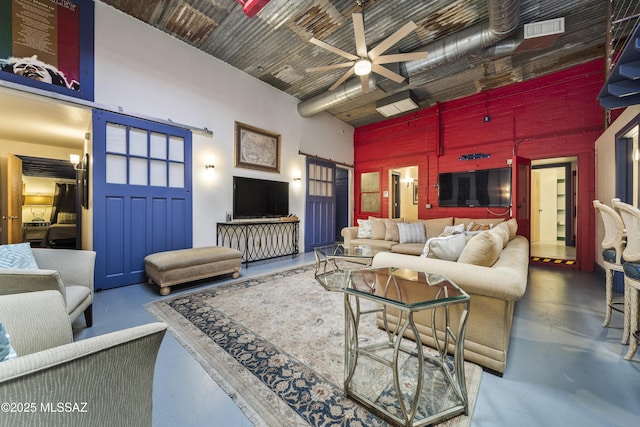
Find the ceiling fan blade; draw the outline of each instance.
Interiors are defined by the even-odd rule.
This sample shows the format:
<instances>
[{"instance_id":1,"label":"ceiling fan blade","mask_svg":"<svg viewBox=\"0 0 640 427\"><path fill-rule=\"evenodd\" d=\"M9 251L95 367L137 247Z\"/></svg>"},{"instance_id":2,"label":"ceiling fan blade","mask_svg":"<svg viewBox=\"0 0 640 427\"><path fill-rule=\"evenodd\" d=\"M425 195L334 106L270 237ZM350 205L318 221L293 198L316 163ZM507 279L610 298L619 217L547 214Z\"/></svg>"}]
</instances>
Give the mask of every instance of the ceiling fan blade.
<instances>
[{"instance_id":1,"label":"ceiling fan blade","mask_svg":"<svg viewBox=\"0 0 640 427\"><path fill-rule=\"evenodd\" d=\"M351 67L344 75L329 88L329 92L330 91L334 90L344 82L352 75L354 74L354 67Z\"/></svg>"},{"instance_id":2,"label":"ceiling fan blade","mask_svg":"<svg viewBox=\"0 0 640 427\"><path fill-rule=\"evenodd\" d=\"M353 13L352 15L354 30L356 49L357 54L359 57L366 58L367 56L367 49L365 37L364 22L362 13Z\"/></svg>"},{"instance_id":3,"label":"ceiling fan blade","mask_svg":"<svg viewBox=\"0 0 640 427\"><path fill-rule=\"evenodd\" d=\"M364 76L360 76L362 91L365 94L369 92L369 75L362 75Z\"/></svg>"},{"instance_id":4,"label":"ceiling fan blade","mask_svg":"<svg viewBox=\"0 0 640 427\"><path fill-rule=\"evenodd\" d=\"M386 51L414 30L418 26L412 21L410 21L402 27L384 40L374 48L370 50L368 55L371 60L375 59Z\"/></svg>"},{"instance_id":5,"label":"ceiling fan blade","mask_svg":"<svg viewBox=\"0 0 640 427\"><path fill-rule=\"evenodd\" d=\"M328 44L312 37L309 41L315 45L337 54L347 59L354 61L360 58L359 57Z\"/></svg>"},{"instance_id":6,"label":"ceiling fan blade","mask_svg":"<svg viewBox=\"0 0 640 427\"><path fill-rule=\"evenodd\" d=\"M372 64L372 71L387 78L396 82L396 83L400 83L404 81L405 79L404 77L380 65L376 64Z\"/></svg>"},{"instance_id":7,"label":"ceiling fan blade","mask_svg":"<svg viewBox=\"0 0 640 427\"><path fill-rule=\"evenodd\" d=\"M349 67L354 65L355 61L350 61L350 62L334 64L332 65L323 66L307 68L305 71L308 72L313 72L330 70L334 69L343 68Z\"/></svg>"},{"instance_id":8,"label":"ceiling fan blade","mask_svg":"<svg viewBox=\"0 0 640 427\"><path fill-rule=\"evenodd\" d=\"M377 64L383 64L397 62L401 62L415 60L426 59L428 55L428 52L416 52L412 53L408 53L378 56L374 62Z\"/></svg>"}]
</instances>

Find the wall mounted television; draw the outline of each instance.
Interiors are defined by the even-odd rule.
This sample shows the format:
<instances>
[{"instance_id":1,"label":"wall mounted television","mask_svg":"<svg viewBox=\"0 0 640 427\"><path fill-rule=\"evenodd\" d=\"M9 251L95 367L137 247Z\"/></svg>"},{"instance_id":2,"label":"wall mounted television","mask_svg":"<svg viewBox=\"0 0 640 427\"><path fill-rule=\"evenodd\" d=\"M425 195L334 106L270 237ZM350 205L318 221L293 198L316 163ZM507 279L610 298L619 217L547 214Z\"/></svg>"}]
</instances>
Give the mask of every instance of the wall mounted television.
<instances>
[{"instance_id":1,"label":"wall mounted television","mask_svg":"<svg viewBox=\"0 0 640 427\"><path fill-rule=\"evenodd\" d=\"M251 219L283 217L289 215L289 182L284 182L243 177L233 176L233 219Z\"/></svg>"},{"instance_id":2,"label":"wall mounted television","mask_svg":"<svg viewBox=\"0 0 640 427\"><path fill-rule=\"evenodd\" d=\"M511 207L511 168L501 168L445 173L440 173L438 177L439 195L439 207Z\"/></svg>"}]
</instances>

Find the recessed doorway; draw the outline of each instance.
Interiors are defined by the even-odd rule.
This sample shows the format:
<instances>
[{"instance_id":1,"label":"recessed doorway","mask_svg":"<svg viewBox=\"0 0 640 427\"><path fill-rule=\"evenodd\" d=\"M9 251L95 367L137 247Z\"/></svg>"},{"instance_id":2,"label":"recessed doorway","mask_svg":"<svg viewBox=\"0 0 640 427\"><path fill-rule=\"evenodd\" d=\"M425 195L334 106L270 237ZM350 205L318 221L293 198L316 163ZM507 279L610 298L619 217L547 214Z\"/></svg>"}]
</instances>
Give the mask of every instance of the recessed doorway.
<instances>
[{"instance_id":1,"label":"recessed doorway","mask_svg":"<svg viewBox=\"0 0 640 427\"><path fill-rule=\"evenodd\" d=\"M385 197L389 196L389 218L418 219L418 213L417 197L418 191L418 166L408 166L406 167L392 168L389 172L389 178L390 186L389 191L384 191Z\"/></svg>"},{"instance_id":2,"label":"recessed doorway","mask_svg":"<svg viewBox=\"0 0 640 427\"><path fill-rule=\"evenodd\" d=\"M531 183L531 257L537 257L564 260L576 260L576 213L577 177L577 161L576 157L539 160L532 162Z\"/></svg>"}]
</instances>

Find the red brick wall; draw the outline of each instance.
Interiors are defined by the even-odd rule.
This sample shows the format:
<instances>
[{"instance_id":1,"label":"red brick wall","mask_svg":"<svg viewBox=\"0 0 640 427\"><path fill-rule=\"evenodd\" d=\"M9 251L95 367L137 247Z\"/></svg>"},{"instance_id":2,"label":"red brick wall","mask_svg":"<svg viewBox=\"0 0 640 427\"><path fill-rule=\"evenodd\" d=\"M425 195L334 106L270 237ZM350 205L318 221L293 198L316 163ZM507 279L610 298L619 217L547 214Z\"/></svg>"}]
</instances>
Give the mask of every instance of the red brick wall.
<instances>
[{"instance_id":1,"label":"red brick wall","mask_svg":"<svg viewBox=\"0 0 640 427\"><path fill-rule=\"evenodd\" d=\"M389 170L414 165L419 166L419 191L418 210L420 218L451 216L466 217L492 217L494 213L504 213L505 208L492 208L492 213L483 208L438 208L437 203L438 190L435 186L439 173L464 170L495 168L507 166L507 161L519 156L533 160L574 155L578 158L578 222L577 245L578 264L581 269L591 271L594 261L594 214L591 202L595 195L595 140L603 132L604 112L597 100L597 96L604 83L604 60L595 60L569 69L532 80L476 94L465 98L444 103L399 117L355 129L354 139L356 219L370 215L359 211L359 174L368 171L381 171L382 189L389 189ZM478 152L489 153L491 158L460 162L460 155ZM382 198L381 212L377 216L387 216L389 198ZM482 119L486 116L491 117L487 123ZM427 210L426 203L434 207Z\"/></svg>"}]
</instances>

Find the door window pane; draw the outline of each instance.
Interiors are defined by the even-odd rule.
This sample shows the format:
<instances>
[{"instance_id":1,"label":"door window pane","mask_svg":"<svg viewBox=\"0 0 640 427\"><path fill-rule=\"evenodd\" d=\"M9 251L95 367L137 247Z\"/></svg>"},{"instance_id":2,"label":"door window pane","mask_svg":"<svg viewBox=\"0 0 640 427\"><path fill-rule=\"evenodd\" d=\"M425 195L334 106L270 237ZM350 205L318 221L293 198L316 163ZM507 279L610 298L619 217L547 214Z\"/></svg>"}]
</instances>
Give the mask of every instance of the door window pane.
<instances>
[{"instance_id":1,"label":"door window pane","mask_svg":"<svg viewBox=\"0 0 640 427\"><path fill-rule=\"evenodd\" d=\"M361 191L366 192L379 191L379 172L371 172L367 173L361 173Z\"/></svg>"},{"instance_id":2,"label":"door window pane","mask_svg":"<svg viewBox=\"0 0 640 427\"><path fill-rule=\"evenodd\" d=\"M114 184L127 184L127 160L125 156L117 155L107 154L106 159L106 182Z\"/></svg>"},{"instance_id":3,"label":"door window pane","mask_svg":"<svg viewBox=\"0 0 640 427\"><path fill-rule=\"evenodd\" d=\"M184 162L184 142L183 138L176 137L172 135L169 139L169 160L179 162Z\"/></svg>"},{"instance_id":4,"label":"door window pane","mask_svg":"<svg viewBox=\"0 0 640 427\"><path fill-rule=\"evenodd\" d=\"M370 172L360 174L361 180L361 212L380 212L381 207L380 190L379 192L380 185L379 172Z\"/></svg>"},{"instance_id":5,"label":"door window pane","mask_svg":"<svg viewBox=\"0 0 640 427\"><path fill-rule=\"evenodd\" d=\"M165 187L167 186L167 163L163 161L151 160L150 163L150 185L154 186Z\"/></svg>"},{"instance_id":6,"label":"door window pane","mask_svg":"<svg viewBox=\"0 0 640 427\"><path fill-rule=\"evenodd\" d=\"M112 153L117 153L126 154L127 143L126 134L126 127L121 125L111 124L113 123L107 123L106 128L106 151Z\"/></svg>"},{"instance_id":7,"label":"door window pane","mask_svg":"<svg viewBox=\"0 0 640 427\"><path fill-rule=\"evenodd\" d=\"M167 159L167 139L166 134L163 134L155 132L151 132L150 137L150 157L156 159Z\"/></svg>"},{"instance_id":8,"label":"door window pane","mask_svg":"<svg viewBox=\"0 0 640 427\"><path fill-rule=\"evenodd\" d=\"M184 165L180 163L169 163L169 186L175 188L180 188L184 187Z\"/></svg>"},{"instance_id":9,"label":"door window pane","mask_svg":"<svg viewBox=\"0 0 640 427\"><path fill-rule=\"evenodd\" d=\"M147 168L147 159L135 158L130 158L130 174L129 183L133 185L147 185L147 175L148 177Z\"/></svg>"},{"instance_id":10,"label":"door window pane","mask_svg":"<svg viewBox=\"0 0 640 427\"><path fill-rule=\"evenodd\" d=\"M147 131L142 129L130 128L129 133L129 154L135 156L147 157Z\"/></svg>"}]
</instances>

